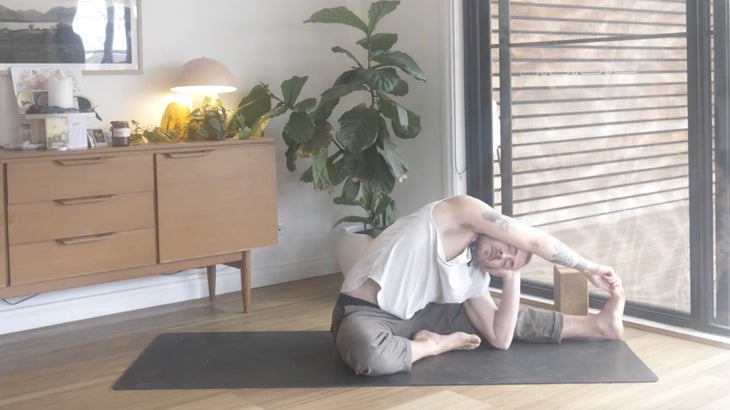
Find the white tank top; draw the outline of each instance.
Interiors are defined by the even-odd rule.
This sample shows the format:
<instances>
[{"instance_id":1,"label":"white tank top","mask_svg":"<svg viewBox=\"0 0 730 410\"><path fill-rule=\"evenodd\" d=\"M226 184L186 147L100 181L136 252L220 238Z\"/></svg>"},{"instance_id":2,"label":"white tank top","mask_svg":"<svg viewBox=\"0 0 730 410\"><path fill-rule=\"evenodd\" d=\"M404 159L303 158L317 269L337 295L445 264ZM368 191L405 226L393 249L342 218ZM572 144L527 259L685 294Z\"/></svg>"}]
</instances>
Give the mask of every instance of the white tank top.
<instances>
[{"instance_id":1,"label":"white tank top","mask_svg":"<svg viewBox=\"0 0 730 410\"><path fill-rule=\"evenodd\" d=\"M466 266L471 256L468 248L450 261L445 260L444 252L432 216L432 209L441 201L436 201L425 206L411 215L400 218L373 241L366 251L365 255L358 260L345 278L341 291L348 292L355 290L369 278L379 284L381 288L377 296L378 305L383 310L403 319L409 319L417 312L430 303L462 303L469 299L477 297L488 291L489 275L475 266Z\"/></svg>"}]
</instances>

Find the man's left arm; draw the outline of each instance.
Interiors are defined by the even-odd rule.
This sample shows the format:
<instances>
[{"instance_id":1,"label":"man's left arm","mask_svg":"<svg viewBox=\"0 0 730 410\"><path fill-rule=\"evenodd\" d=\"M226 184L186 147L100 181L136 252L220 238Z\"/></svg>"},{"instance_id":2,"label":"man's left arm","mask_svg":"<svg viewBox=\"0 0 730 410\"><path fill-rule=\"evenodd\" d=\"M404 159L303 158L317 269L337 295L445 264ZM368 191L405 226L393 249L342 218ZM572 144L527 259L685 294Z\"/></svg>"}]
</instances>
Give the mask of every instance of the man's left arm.
<instances>
[{"instance_id":1,"label":"man's left arm","mask_svg":"<svg viewBox=\"0 0 730 410\"><path fill-rule=\"evenodd\" d=\"M519 308L520 298L520 271L496 270L490 275L502 278L502 293L499 305L495 303L488 290L479 297L467 300L464 305L469 320L491 345L499 349L506 350L511 345L514 335Z\"/></svg>"}]
</instances>

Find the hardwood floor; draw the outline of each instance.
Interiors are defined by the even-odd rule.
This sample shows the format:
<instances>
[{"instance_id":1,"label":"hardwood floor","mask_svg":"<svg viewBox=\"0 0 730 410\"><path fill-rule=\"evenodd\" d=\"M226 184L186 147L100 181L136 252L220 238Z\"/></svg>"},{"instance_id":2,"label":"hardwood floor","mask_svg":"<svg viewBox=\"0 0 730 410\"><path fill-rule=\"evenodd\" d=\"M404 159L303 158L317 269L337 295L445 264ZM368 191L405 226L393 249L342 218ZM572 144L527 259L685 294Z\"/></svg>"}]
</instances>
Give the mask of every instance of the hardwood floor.
<instances>
[{"instance_id":1,"label":"hardwood floor","mask_svg":"<svg viewBox=\"0 0 730 410\"><path fill-rule=\"evenodd\" d=\"M730 372L730 350L678 339L628 327L624 336L628 344L659 377L660 382L635 384L588 384L485 386L296 389L189 390L181 391L114 391L110 387L156 335L171 331L211 331L324 330L328 328L331 309L342 277L339 274L255 289L252 293L252 311L245 315L240 312L240 293L221 295L212 304L203 299L88 320L36 330L0 336L0 409L279 409L283 408L298 409L487 409L605 409L730 409L730 390L727 385Z\"/></svg>"}]
</instances>

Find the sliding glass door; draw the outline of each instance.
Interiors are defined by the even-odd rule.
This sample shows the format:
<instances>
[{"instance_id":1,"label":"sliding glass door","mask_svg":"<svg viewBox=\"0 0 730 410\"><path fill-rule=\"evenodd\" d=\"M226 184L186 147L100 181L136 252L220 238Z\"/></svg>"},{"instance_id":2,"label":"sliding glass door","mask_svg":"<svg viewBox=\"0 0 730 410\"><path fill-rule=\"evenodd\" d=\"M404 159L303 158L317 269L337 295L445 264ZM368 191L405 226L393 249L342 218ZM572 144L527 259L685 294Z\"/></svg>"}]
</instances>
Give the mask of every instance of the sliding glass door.
<instances>
[{"instance_id":1,"label":"sliding glass door","mask_svg":"<svg viewBox=\"0 0 730 410\"><path fill-rule=\"evenodd\" d=\"M703 42L710 53L710 38L699 38L702 19L709 23L711 12L697 14L683 1L631 1L609 0L596 4L575 0L465 1L466 80L477 81L480 92L467 93L467 107L476 105L481 111L466 114L469 172L484 174L485 163L490 163L490 184L478 183L481 177L469 178L469 192L493 203L501 211L556 235L594 261L612 265L624 280L631 314L684 326L710 322L727 325L728 269L727 133L722 137L720 125L727 127L727 114L720 111L728 90L716 87L717 96L697 91L712 83L698 83L702 69L710 79L711 63L699 68L694 42ZM543 261L533 262L524 272L526 291L551 297L552 266ZM709 240L711 250L704 255L693 247L693 242ZM712 109L700 102L717 103L717 129L712 128ZM698 186L704 186L706 202L692 197ZM592 304L601 305L602 296L595 293ZM500 135L491 135L491 129L498 129ZM702 320L696 312L708 312ZM696 292L704 286L704 296ZM714 45L715 53L724 48Z\"/></svg>"}]
</instances>

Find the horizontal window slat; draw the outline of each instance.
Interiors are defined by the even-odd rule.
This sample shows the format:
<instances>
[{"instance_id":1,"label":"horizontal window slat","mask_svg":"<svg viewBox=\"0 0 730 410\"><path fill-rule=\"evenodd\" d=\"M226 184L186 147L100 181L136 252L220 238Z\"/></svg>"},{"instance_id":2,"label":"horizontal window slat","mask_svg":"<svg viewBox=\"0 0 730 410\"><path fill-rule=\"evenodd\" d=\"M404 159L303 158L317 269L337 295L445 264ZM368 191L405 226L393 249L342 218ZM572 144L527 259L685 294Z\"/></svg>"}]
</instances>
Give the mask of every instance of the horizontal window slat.
<instances>
[{"instance_id":1,"label":"horizontal window slat","mask_svg":"<svg viewBox=\"0 0 730 410\"><path fill-rule=\"evenodd\" d=\"M603 72L627 74L640 73L661 73L681 75L686 73L687 66L685 61L678 60L666 61L620 61L608 60L606 61L551 61L539 62L529 61L525 62L521 61L513 61L511 65L512 75L517 76L533 75L544 76L577 75L584 72L593 73L599 73Z\"/></svg>"},{"instance_id":2,"label":"horizontal window slat","mask_svg":"<svg viewBox=\"0 0 730 410\"><path fill-rule=\"evenodd\" d=\"M577 172L582 172L581 169L584 165L590 165L599 162L603 164L617 162L616 166L624 165L628 161L632 161L645 158L655 158L665 156L683 155L687 153L687 145L683 143L676 143L658 146L654 146L630 148L619 147L619 148L588 153L568 154L563 154L555 153L549 156L524 159L518 158L514 160L513 167L513 173L534 172L538 172L558 168L572 168ZM620 160L624 164L618 164Z\"/></svg>"},{"instance_id":3,"label":"horizontal window slat","mask_svg":"<svg viewBox=\"0 0 730 410\"><path fill-rule=\"evenodd\" d=\"M656 182L661 183L668 180L679 181L686 187L688 171L686 167L675 167L673 168L615 175L606 175L588 179L569 180L548 184L537 184L527 187L521 186L513 191L514 200L520 202L539 199L547 197L575 194L592 191L599 187L607 189L628 188L629 190L633 186L645 186Z\"/></svg>"},{"instance_id":4,"label":"horizontal window slat","mask_svg":"<svg viewBox=\"0 0 730 410\"><path fill-rule=\"evenodd\" d=\"M610 172L630 172L674 166L687 166L687 154L678 154L674 155L659 156L637 160L624 161L613 164L613 168L607 170L607 163L598 163L581 167L580 172L576 172L575 168L569 167L520 173L514 175L513 179L515 187L540 183L550 183L580 176L586 177L603 175ZM495 165L495 174L500 174L496 171L499 167Z\"/></svg>"},{"instance_id":5,"label":"horizontal window slat","mask_svg":"<svg viewBox=\"0 0 730 410\"><path fill-rule=\"evenodd\" d=\"M514 143L522 144L531 143L539 143L539 141L580 139L590 135L613 135L622 134L629 130L639 133L660 132L666 130L679 130L688 128L686 119L675 120L639 122L629 124L609 125L577 127L556 131L545 130L535 131L520 131L516 128L513 132L513 138Z\"/></svg>"},{"instance_id":6,"label":"horizontal window slat","mask_svg":"<svg viewBox=\"0 0 730 410\"><path fill-rule=\"evenodd\" d=\"M560 154L592 152L598 152L608 149L631 149L641 147L645 147L658 146L670 144L687 144L687 137L686 132L676 132L665 135L661 133L652 133L641 135L634 135L604 138L595 138L588 141L584 140L579 143L571 141L560 141L553 143L517 145L513 146L513 158L517 158L522 159L549 155Z\"/></svg>"},{"instance_id":7,"label":"horizontal window slat","mask_svg":"<svg viewBox=\"0 0 730 410\"><path fill-rule=\"evenodd\" d=\"M660 121L678 121L682 122L686 121L687 115L687 111L685 107L678 109L661 109L637 111L624 111L601 113L596 112L587 114L553 116L549 115L525 117L513 117L513 132L552 131L563 130L572 128L590 126L597 127L606 126L637 125L641 123Z\"/></svg>"},{"instance_id":8,"label":"horizontal window slat","mask_svg":"<svg viewBox=\"0 0 730 410\"><path fill-rule=\"evenodd\" d=\"M597 36L616 36L629 34L634 35L660 34L687 30L684 22L674 22L660 23L652 22L644 24L632 21L607 21L602 24L596 24L592 20L565 19L561 20L555 19L543 19L526 16L519 16L511 15L510 28L512 33L533 33L563 35L568 34L590 37Z\"/></svg>"},{"instance_id":9,"label":"horizontal window slat","mask_svg":"<svg viewBox=\"0 0 730 410\"><path fill-rule=\"evenodd\" d=\"M687 199L678 199L678 200L661 204L653 204L642 207L626 208L618 212L613 212L597 215L591 215L559 221L550 221L540 224L540 228L550 232L557 232L578 229L586 224L614 224L626 218L641 218L650 215L655 218L664 211L671 212L677 212L677 209L687 209ZM640 226L640 224L634 224L631 226ZM685 229L679 225L678 229ZM673 219L676 225L677 220Z\"/></svg>"},{"instance_id":10,"label":"horizontal window slat","mask_svg":"<svg viewBox=\"0 0 730 410\"><path fill-rule=\"evenodd\" d=\"M599 48L588 48L586 47L579 49L564 47L554 47L536 48L515 48L511 50L511 58L513 62L518 61L545 61L552 60L569 61L614 60L632 61L635 60L653 60L658 61L666 59L674 60L686 58L686 49L679 47L667 49L647 48L636 49L628 48L615 49Z\"/></svg>"},{"instance_id":11,"label":"horizontal window slat","mask_svg":"<svg viewBox=\"0 0 730 410\"><path fill-rule=\"evenodd\" d=\"M520 118L535 115L552 115L566 113L580 114L585 113L607 111L605 112L624 110L649 110L655 107L663 108L678 104L686 109L686 98L673 96L667 97L650 97L644 98L585 101L578 102L574 101L555 102L548 104L516 104L512 106L512 112L513 118Z\"/></svg>"},{"instance_id":12,"label":"horizontal window slat","mask_svg":"<svg viewBox=\"0 0 730 410\"><path fill-rule=\"evenodd\" d=\"M511 1L511 9L523 9L531 14L537 10L552 10L563 15L567 12L572 14L577 13L599 13L610 18L631 18L637 15L643 18L647 16L659 15L663 18L669 18L668 16L675 15L684 16L686 6L683 1L679 0L676 1L658 0L651 1L647 0L613 0L607 3L592 3L581 0L542 0L536 1L525 0L521 1Z\"/></svg>"},{"instance_id":13,"label":"horizontal window slat","mask_svg":"<svg viewBox=\"0 0 730 410\"><path fill-rule=\"evenodd\" d=\"M611 87L601 88L600 94L594 89L587 88L583 89L578 88L570 89L557 88L553 89L529 90L515 89L512 93L513 103L518 104L525 102L535 102L539 103L576 100L584 100L591 101L614 98L627 99L645 97L653 97L682 96L686 95L686 84L674 83L670 84L656 85L641 86L643 85L633 86L630 85L623 88L615 88ZM677 76L685 80L686 76Z\"/></svg>"},{"instance_id":14,"label":"horizontal window slat","mask_svg":"<svg viewBox=\"0 0 730 410\"><path fill-rule=\"evenodd\" d=\"M681 177L687 177L688 171L686 164L675 165L653 168L623 171L609 170L600 175L588 176L581 174L574 174L569 178L553 181L539 181L529 184L519 178L515 179L514 200L524 200L533 195L533 188L547 187L555 195L578 192L592 189L596 186L615 187L640 183L655 180L660 180ZM501 192L501 176L497 175L495 179L495 192Z\"/></svg>"},{"instance_id":15,"label":"horizontal window slat","mask_svg":"<svg viewBox=\"0 0 730 410\"><path fill-rule=\"evenodd\" d=\"M648 195L679 190L686 190L688 185L686 178L679 177L665 180L657 180L636 184L614 187L603 187L599 185L593 185L593 190L588 190L556 196L543 196L549 193L539 189L533 189L535 197L542 196L542 198L516 201L514 203L515 210L524 213L528 213L549 211L566 207L572 207L612 201L622 198L644 197Z\"/></svg>"},{"instance_id":16,"label":"horizontal window slat","mask_svg":"<svg viewBox=\"0 0 730 410\"><path fill-rule=\"evenodd\" d=\"M658 76L652 73L614 72L608 70L592 71L585 70L572 73L568 75L563 74L557 75L550 73L513 74L511 78L512 90L529 91L552 89L561 89L586 88L597 89L610 88L663 86L685 84L686 76L683 72L672 75ZM500 89L499 72L493 72L492 84L495 89Z\"/></svg>"},{"instance_id":17,"label":"horizontal window slat","mask_svg":"<svg viewBox=\"0 0 730 410\"><path fill-rule=\"evenodd\" d=\"M521 219L531 225L536 226L555 222L559 221L618 212L628 209L659 205L687 199L688 194L686 189L678 189L670 191L655 193L635 197L621 198L610 200L601 199L601 201L593 204L583 204L576 206L568 206L558 209L551 209L540 212L531 212L515 203L515 208L514 216Z\"/></svg>"}]
</instances>

